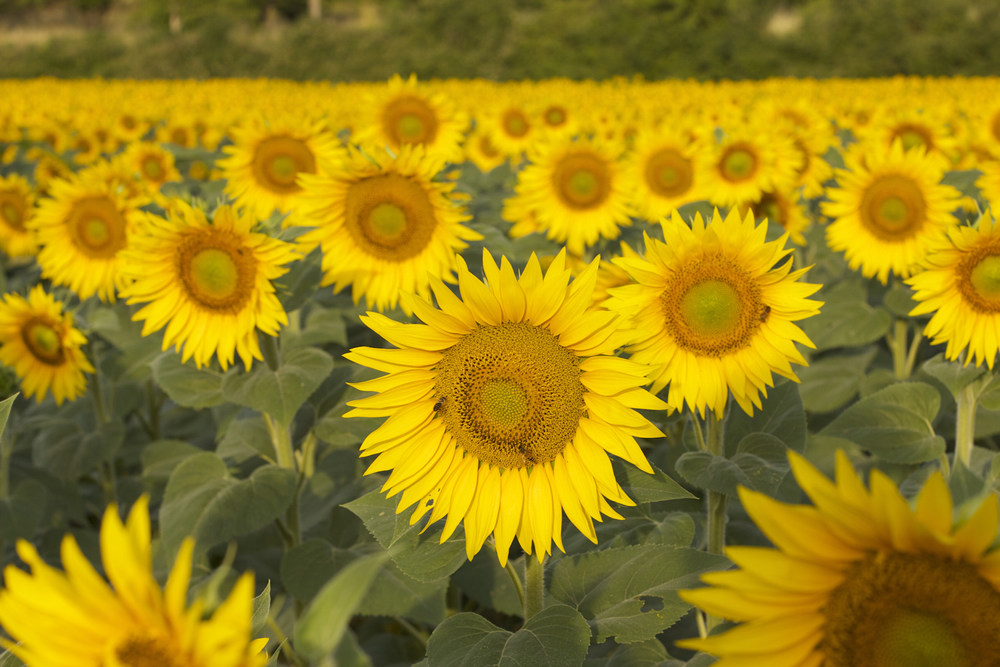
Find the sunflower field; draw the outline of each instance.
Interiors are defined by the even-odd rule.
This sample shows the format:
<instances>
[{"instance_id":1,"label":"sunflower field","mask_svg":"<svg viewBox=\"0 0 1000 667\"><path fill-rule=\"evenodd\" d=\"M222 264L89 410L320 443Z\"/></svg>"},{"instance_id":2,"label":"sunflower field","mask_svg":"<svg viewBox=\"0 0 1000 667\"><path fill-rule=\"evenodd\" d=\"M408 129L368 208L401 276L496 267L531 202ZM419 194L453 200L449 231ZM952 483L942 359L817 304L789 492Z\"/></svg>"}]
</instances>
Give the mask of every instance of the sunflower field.
<instances>
[{"instance_id":1,"label":"sunflower field","mask_svg":"<svg viewBox=\"0 0 1000 667\"><path fill-rule=\"evenodd\" d=\"M721 81L418 81L397 76L385 83L295 83L281 80L127 81L0 80L0 522L2 667L504 666L541 667L900 667L1000 665L1000 381L994 371L1000 340L1000 229L989 208L1000 201L1000 80L991 78Z\"/></svg>"}]
</instances>

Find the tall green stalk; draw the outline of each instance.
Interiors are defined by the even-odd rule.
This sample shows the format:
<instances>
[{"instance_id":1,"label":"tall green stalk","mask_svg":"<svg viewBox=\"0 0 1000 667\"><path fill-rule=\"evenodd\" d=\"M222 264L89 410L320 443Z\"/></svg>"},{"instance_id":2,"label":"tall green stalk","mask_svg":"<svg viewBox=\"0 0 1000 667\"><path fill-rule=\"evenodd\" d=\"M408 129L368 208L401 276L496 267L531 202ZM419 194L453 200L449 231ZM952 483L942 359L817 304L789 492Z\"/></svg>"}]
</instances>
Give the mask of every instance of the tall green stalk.
<instances>
[{"instance_id":1,"label":"tall green stalk","mask_svg":"<svg viewBox=\"0 0 1000 667\"><path fill-rule=\"evenodd\" d=\"M959 392L957 400L956 431L956 459L962 462L969 468L975 434L975 417L977 401L976 390L976 383L969 383Z\"/></svg>"},{"instance_id":2,"label":"tall green stalk","mask_svg":"<svg viewBox=\"0 0 1000 667\"><path fill-rule=\"evenodd\" d=\"M544 554L540 560L527 553L525 557L526 579L524 610L525 621L528 620L544 608Z\"/></svg>"}]
</instances>

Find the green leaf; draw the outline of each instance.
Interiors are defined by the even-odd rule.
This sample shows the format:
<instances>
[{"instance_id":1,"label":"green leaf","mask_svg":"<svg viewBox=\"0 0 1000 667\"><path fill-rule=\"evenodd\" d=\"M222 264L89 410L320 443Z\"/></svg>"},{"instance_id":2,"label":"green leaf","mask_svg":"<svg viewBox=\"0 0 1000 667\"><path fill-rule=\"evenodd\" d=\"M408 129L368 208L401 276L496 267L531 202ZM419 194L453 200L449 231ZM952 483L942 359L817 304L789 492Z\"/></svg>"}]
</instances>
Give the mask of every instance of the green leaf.
<instances>
[{"instance_id":1,"label":"green leaf","mask_svg":"<svg viewBox=\"0 0 1000 667\"><path fill-rule=\"evenodd\" d=\"M982 407L988 410L1000 410L1000 374L992 375L989 382L982 390L978 398L978 404Z\"/></svg>"},{"instance_id":2,"label":"green leaf","mask_svg":"<svg viewBox=\"0 0 1000 667\"><path fill-rule=\"evenodd\" d=\"M124 424L119 421L102 424L96 427L92 432L83 425L75 421L55 420L32 441L33 461L35 465L52 473L71 479L84 475L95 469L101 462L109 460L121 447L124 441L125 431Z\"/></svg>"},{"instance_id":3,"label":"green leaf","mask_svg":"<svg viewBox=\"0 0 1000 667\"><path fill-rule=\"evenodd\" d=\"M327 412L316 424L314 430L317 436L322 440L336 447L349 447L361 443L373 431L384 423L385 419L375 418L352 418L346 419L342 416L352 408L345 405L340 405Z\"/></svg>"},{"instance_id":4,"label":"green leaf","mask_svg":"<svg viewBox=\"0 0 1000 667\"><path fill-rule=\"evenodd\" d=\"M293 500L296 489L296 476L293 471L275 466L267 465L257 468L246 481L230 478L225 464L215 453L203 452L186 459L175 468L168 481L160 514L162 540L168 553L174 554L186 536L191 535L196 539L196 553L203 553L212 546L258 529L281 516Z\"/></svg>"},{"instance_id":5,"label":"green leaf","mask_svg":"<svg viewBox=\"0 0 1000 667\"><path fill-rule=\"evenodd\" d=\"M586 621L578 612L564 605L553 605L547 607L526 622L515 634L499 628L477 614L461 613L451 617L438 626L430 638L426 649L429 667L461 667L474 665L480 667L579 667L586 656L590 633Z\"/></svg>"},{"instance_id":6,"label":"green leaf","mask_svg":"<svg viewBox=\"0 0 1000 667\"><path fill-rule=\"evenodd\" d=\"M627 495L638 503L646 503L695 497L686 490L656 466L652 466L653 474L646 473L629 463L615 458L612 463L616 479Z\"/></svg>"},{"instance_id":7,"label":"green leaf","mask_svg":"<svg viewBox=\"0 0 1000 667\"><path fill-rule=\"evenodd\" d=\"M143 478L152 483L165 485L175 467L188 458L204 451L184 441L176 440L160 440L147 444L140 455L143 468Z\"/></svg>"},{"instance_id":8,"label":"green leaf","mask_svg":"<svg viewBox=\"0 0 1000 667\"><path fill-rule=\"evenodd\" d=\"M348 343L346 328L343 313L338 310L313 306L309 313L304 327L297 331L286 329L282 331L282 346L315 346L334 343L347 347Z\"/></svg>"},{"instance_id":9,"label":"green leaf","mask_svg":"<svg viewBox=\"0 0 1000 667\"><path fill-rule=\"evenodd\" d=\"M355 610L360 604L383 564L390 556L386 553L379 553L356 560L345 567L321 589L294 627L294 645L296 652L316 661L327 655L337 647Z\"/></svg>"},{"instance_id":10,"label":"green leaf","mask_svg":"<svg viewBox=\"0 0 1000 667\"><path fill-rule=\"evenodd\" d=\"M451 580L457 586L469 597L484 606L510 616L519 617L523 616L523 609L509 574L499 563L497 556L492 549L483 549L470 561L466 563L452 575ZM523 566L519 569L516 561L513 566L517 571L523 571Z\"/></svg>"},{"instance_id":11,"label":"green leaf","mask_svg":"<svg viewBox=\"0 0 1000 667\"><path fill-rule=\"evenodd\" d=\"M6 427L12 405L15 399L21 394L16 393L0 402L0 435L1 437Z\"/></svg>"},{"instance_id":12,"label":"green leaf","mask_svg":"<svg viewBox=\"0 0 1000 667\"><path fill-rule=\"evenodd\" d=\"M877 349L873 347L857 355L844 355L832 356L811 362L808 367L797 369L797 374L801 382L799 392L805 410L815 413L831 412L839 409L851 401L858 393L866 371L877 354Z\"/></svg>"},{"instance_id":13,"label":"green leaf","mask_svg":"<svg viewBox=\"0 0 1000 667\"><path fill-rule=\"evenodd\" d=\"M2 654L0 654L0 667L24 667L24 663L14 654L9 651L6 651Z\"/></svg>"},{"instance_id":14,"label":"green leaf","mask_svg":"<svg viewBox=\"0 0 1000 667\"><path fill-rule=\"evenodd\" d=\"M257 364L250 373L232 371L225 376L222 383L222 392L225 399L270 415L283 425L289 425L299 408L332 370L333 362L331 356L317 348L305 347L282 351L282 360L278 371L271 371L266 364Z\"/></svg>"},{"instance_id":15,"label":"green leaf","mask_svg":"<svg viewBox=\"0 0 1000 667\"><path fill-rule=\"evenodd\" d=\"M961 460L956 458L950 474L947 480L955 508L957 508L972 500L977 508L984 495L990 491L990 485L966 466Z\"/></svg>"},{"instance_id":16,"label":"green leaf","mask_svg":"<svg viewBox=\"0 0 1000 667\"><path fill-rule=\"evenodd\" d=\"M382 547L388 550L394 561L405 574L419 581L428 582L451 576L466 560L463 528L459 527L451 537L441 545L440 540L444 524L441 520L421 534L421 530L428 519L424 518L411 527L409 522L414 506L396 515L397 498L389 499L380 491L374 491L343 505L360 518Z\"/></svg>"},{"instance_id":17,"label":"green leaf","mask_svg":"<svg viewBox=\"0 0 1000 667\"><path fill-rule=\"evenodd\" d=\"M974 183L982 176L983 172L977 169L970 170L955 170L946 172L941 181L941 184L953 186L966 196L975 198L981 193Z\"/></svg>"},{"instance_id":18,"label":"green leaf","mask_svg":"<svg viewBox=\"0 0 1000 667\"><path fill-rule=\"evenodd\" d=\"M956 361L946 361L943 352L925 362L922 367L923 372L940 381L952 394L956 399L963 388L984 374L987 370L985 366L964 365Z\"/></svg>"},{"instance_id":19,"label":"green leaf","mask_svg":"<svg viewBox=\"0 0 1000 667\"><path fill-rule=\"evenodd\" d=\"M598 550L645 544L657 544L682 547L690 546L695 532L694 521L688 513L662 509L650 511L649 507L641 505L637 507L626 507L618 509L624 520L599 522L595 524L595 531L599 542L595 545L579 532L567 529L563 539L567 554L571 555Z\"/></svg>"},{"instance_id":20,"label":"green leaf","mask_svg":"<svg viewBox=\"0 0 1000 667\"><path fill-rule=\"evenodd\" d=\"M772 436L789 448L799 452L804 451L807 433L804 409L797 385L791 382L786 382L771 389L767 398L762 401L762 407L752 417L741 410L732 410L725 424L725 451L731 457L746 437L752 434L764 434Z\"/></svg>"},{"instance_id":21,"label":"green leaf","mask_svg":"<svg viewBox=\"0 0 1000 667\"><path fill-rule=\"evenodd\" d=\"M552 565L550 591L554 598L575 608L589 621L596 644L613 636L618 643L626 644L651 639L677 621L691 607L677 596L676 591L697 585L699 576L705 572L726 568L730 562L724 557L691 549L654 545L645 545L605 550L562 558Z\"/></svg>"},{"instance_id":22,"label":"green leaf","mask_svg":"<svg viewBox=\"0 0 1000 667\"><path fill-rule=\"evenodd\" d=\"M604 667L656 667L670 658L662 642L655 638L642 642L619 646L607 661Z\"/></svg>"},{"instance_id":23,"label":"green leaf","mask_svg":"<svg viewBox=\"0 0 1000 667\"><path fill-rule=\"evenodd\" d=\"M919 304L913 299L914 290L901 281L897 281L892 286L883 296L883 303L892 313L898 317L908 317L910 312Z\"/></svg>"},{"instance_id":24,"label":"green leaf","mask_svg":"<svg viewBox=\"0 0 1000 667\"><path fill-rule=\"evenodd\" d=\"M898 463L920 463L934 459L945 452L945 440L935 434L932 424L940 408L940 395L936 389L928 384L916 382L902 382L887 387L861 400L849 407L821 431L822 434L847 439L887 461Z\"/></svg>"},{"instance_id":25,"label":"green leaf","mask_svg":"<svg viewBox=\"0 0 1000 667\"><path fill-rule=\"evenodd\" d=\"M349 630L344 632L333 656L335 667L373 667L373 663L370 657L363 651L358 643L354 633Z\"/></svg>"},{"instance_id":26,"label":"green leaf","mask_svg":"<svg viewBox=\"0 0 1000 667\"><path fill-rule=\"evenodd\" d=\"M737 453L730 459L705 452L688 452L680 456L674 465L676 469L691 485L736 497L739 485L774 496L790 468L787 458L787 449L781 441L769 434L757 433L748 435L740 444Z\"/></svg>"},{"instance_id":27,"label":"green leaf","mask_svg":"<svg viewBox=\"0 0 1000 667\"><path fill-rule=\"evenodd\" d=\"M825 303L819 314L798 324L814 343L818 351L841 347L854 347L869 344L879 339L887 333L892 323L892 316L884 307L873 308L867 302L867 292L863 283L856 281L844 281L823 292L820 296Z\"/></svg>"},{"instance_id":28,"label":"green leaf","mask_svg":"<svg viewBox=\"0 0 1000 667\"><path fill-rule=\"evenodd\" d=\"M251 637L254 637L260 633L265 626L270 610L270 580L268 580L264 590L252 600L252 622Z\"/></svg>"},{"instance_id":29,"label":"green leaf","mask_svg":"<svg viewBox=\"0 0 1000 667\"><path fill-rule=\"evenodd\" d=\"M12 543L19 539L31 540L34 536L45 511L48 498L48 494L44 486L36 480L26 479L18 484L8 498L0 500L0 539Z\"/></svg>"},{"instance_id":30,"label":"green leaf","mask_svg":"<svg viewBox=\"0 0 1000 667\"><path fill-rule=\"evenodd\" d=\"M293 262L286 274L273 281L277 289L277 294L285 311L292 312L297 310L307 303L316 292L319 287L322 276L321 262L322 252L317 248L300 261Z\"/></svg>"},{"instance_id":31,"label":"green leaf","mask_svg":"<svg viewBox=\"0 0 1000 667\"><path fill-rule=\"evenodd\" d=\"M161 354L151 362L154 380L174 402L184 407L201 408L213 407L224 402L222 391L222 374L208 367L197 369L191 360L186 364L181 364L181 355L169 350Z\"/></svg>"},{"instance_id":32,"label":"green leaf","mask_svg":"<svg viewBox=\"0 0 1000 667\"><path fill-rule=\"evenodd\" d=\"M251 458L259 456L270 462L276 461L276 456L271 438L264 421L260 416L255 416L245 419L238 419L231 422L224 435L216 447L216 452L221 458L234 460L238 464Z\"/></svg>"},{"instance_id":33,"label":"green leaf","mask_svg":"<svg viewBox=\"0 0 1000 667\"><path fill-rule=\"evenodd\" d=\"M448 584L447 578L428 583L417 581L402 573L392 561L384 565L376 580L356 611L357 614L377 616L402 616L413 620L436 624L444 620L446 608L445 595ZM311 601L323 584L349 563L363 556L359 551L335 548L324 540L313 539L296 546L285 555L281 564L281 576L287 590L303 602Z\"/></svg>"}]
</instances>

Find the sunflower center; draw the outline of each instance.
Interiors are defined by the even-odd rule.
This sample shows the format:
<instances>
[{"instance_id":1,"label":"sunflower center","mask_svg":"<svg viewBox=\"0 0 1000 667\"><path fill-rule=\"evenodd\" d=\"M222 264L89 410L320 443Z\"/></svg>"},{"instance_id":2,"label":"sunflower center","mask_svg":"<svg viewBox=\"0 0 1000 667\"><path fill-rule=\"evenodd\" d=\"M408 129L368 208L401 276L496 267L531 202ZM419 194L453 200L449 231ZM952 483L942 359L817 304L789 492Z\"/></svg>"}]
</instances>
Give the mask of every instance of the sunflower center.
<instances>
[{"instance_id":1,"label":"sunflower center","mask_svg":"<svg viewBox=\"0 0 1000 667\"><path fill-rule=\"evenodd\" d=\"M794 142L795 147L800 156L801 160L799 165L796 170L797 176L801 177L803 175L808 172L811 160L811 155L809 150L802 139L796 138Z\"/></svg>"},{"instance_id":2,"label":"sunflower center","mask_svg":"<svg viewBox=\"0 0 1000 667\"><path fill-rule=\"evenodd\" d=\"M709 255L677 272L662 294L661 301L665 317L665 325L674 340L681 347L701 356L723 357L747 346L758 330L766 312L761 296L761 288L745 271L732 260L720 255Z\"/></svg>"},{"instance_id":3,"label":"sunflower center","mask_svg":"<svg viewBox=\"0 0 1000 667\"><path fill-rule=\"evenodd\" d=\"M397 173L386 173L364 179L351 185L346 195L345 212L345 227L362 250L371 256L383 260L397 262L404 261L421 253L430 241L437 225L434 209L428 194L420 184L413 180Z\"/></svg>"},{"instance_id":4,"label":"sunflower center","mask_svg":"<svg viewBox=\"0 0 1000 667\"><path fill-rule=\"evenodd\" d=\"M975 249L956 267L957 284L965 302L977 311L988 314L1000 312L1000 243Z\"/></svg>"},{"instance_id":5,"label":"sunflower center","mask_svg":"<svg viewBox=\"0 0 1000 667\"><path fill-rule=\"evenodd\" d=\"M827 619L822 650L830 667L983 667L1000 664L1000 637L995 630L1000 624L1000 593L969 563L926 554L893 553L874 554L852 566L844 583L833 591L823 612Z\"/></svg>"},{"instance_id":6,"label":"sunflower center","mask_svg":"<svg viewBox=\"0 0 1000 667\"><path fill-rule=\"evenodd\" d=\"M747 148L737 145L727 149L720 160L720 168L721 174L728 182L740 182L750 179L755 174L758 164L757 156Z\"/></svg>"},{"instance_id":7,"label":"sunflower center","mask_svg":"<svg viewBox=\"0 0 1000 667\"><path fill-rule=\"evenodd\" d=\"M437 370L436 394L444 399L438 413L460 446L481 461L504 468L520 468L553 460L575 436L579 421L584 412L583 394L585 390L580 379L579 360L573 352L561 346L557 338L546 329L523 322L509 322L498 325L478 327L445 352Z\"/></svg>"},{"instance_id":8,"label":"sunflower center","mask_svg":"<svg viewBox=\"0 0 1000 667\"><path fill-rule=\"evenodd\" d=\"M179 245L176 256L178 273L189 297L207 310L228 313L238 313L248 303L253 292L257 271L257 261L251 249L244 247L234 236L213 228L190 236Z\"/></svg>"},{"instance_id":9,"label":"sunflower center","mask_svg":"<svg viewBox=\"0 0 1000 667\"><path fill-rule=\"evenodd\" d=\"M494 158L498 156L499 152L487 135L482 135L479 140L479 148L483 155L489 158Z\"/></svg>"},{"instance_id":10,"label":"sunflower center","mask_svg":"<svg viewBox=\"0 0 1000 667\"><path fill-rule=\"evenodd\" d=\"M515 109L511 109L504 114L503 121L503 126L505 131L508 135L516 138L520 138L526 135L531 127L528 120L522 112Z\"/></svg>"},{"instance_id":11,"label":"sunflower center","mask_svg":"<svg viewBox=\"0 0 1000 667\"><path fill-rule=\"evenodd\" d=\"M774 192L765 192L762 196L759 202L752 207L755 214L755 218L765 218L771 221L776 222L784 226L787 222L784 208Z\"/></svg>"},{"instance_id":12,"label":"sunflower center","mask_svg":"<svg viewBox=\"0 0 1000 667\"><path fill-rule=\"evenodd\" d=\"M545 122L552 127L558 127L564 124L567 119L567 115L564 109L556 106L552 106L547 109L544 114Z\"/></svg>"},{"instance_id":13,"label":"sunflower center","mask_svg":"<svg viewBox=\"0 0 1000 667\"><path fill-rule=\"evenodd\" d=\"M913 237L924 225L926 204L919 185L908 177L900 175L887 175L877 179L866 188L862 197L859 215L863 225L876 237L885 241L898 242Z\"/></svg>"},{"instance_id":14,"label":"sunflower center","mask_svg":"<svg viewBox=\"0 0 1000 667\"><path fill-rule=\"evenodd\" d=\"M646 163L645 178L647 185L654 193L663 197L675 197L683 194L691 188L693 176L692 162L674 149L663 149L653 154Z\"/></svg>"},{"instance_id":15,"label":"sunflower center","mask_svg":"<svg viewBox=\"0 0 1000 667\"><path fill-rule=\"evenodd\" d=\"M21 232L25 231L24 223L23 204L20 199L16 194L0 193L0 216L9 227Z\"/></svg>"},{"instance_id":16,"label":"sunflower center","mask_svg":"<svg viewBox=\"0 0 1000 667\"><path fill-rule=\"evenodd\" d=\"M189 136L187 130L184 128L176 128L171 131L171 142L182 147L188 147L189 141Z\"/></svg>"},{"instance_id":17,"label":"sunflower center","mask_svg":"<svg viewBox=\"0 0 1000 667\"><path fill-rule=\"evenodd\" d=\"M316 173L316 165L315 156L305 142L287 135L279 135L265 138L257 144L252 164L252 170L257 184L263 188L281 195L295 194L302 189L296 182L296 178L299 173Z\"/></svg>"},{"instance_id":18,"label":"sunflower center","mask_svg":"<svg viewBox=\"0 0 1000 667\"><path fill-rule=\"evenodd\" d=\"M108 197L92 197L76 201L67 218L67 225L73 242L81 252L91 258L108 259L114 256L118 251L126 246L126 222L124 217Z\"/></svg>"},{"instance_id":19,"label":"sunflower center","mask_svg":"<svg viewBox=\"0 0 1000 667\"><path fill-rule=\"evenodd\" d=\"M383 126L392 143L398 146L405 144L432 144L438 133L438 119L433 109L424 101L418 97L405 96L397 99L388 104L383 112Z\"/></svg>"},{"instance_id":20,"label":"sunflower center","mask_svg":"<svg viewBox=\"0 0 1000 667\"><path fill-rule=\"evenodd\" d=\"M157 181L164 177L164 170L159 159L153 156L147 156L142 163L143 172L146 178L153 181Z\"/></svg>"},{"instance_id":21,"label":"sunflower center","mask_svg":"<svg viewBox=\"0 0 1000 667\"><path fill-rule=\"evenodd\" d=\"M48 319L35 317L29 320L23 324L21 330L22 340L35 358L43 363L53 366L61 366L65 360L65 355L60 334Z\"/></svg>"},{"instance_id":22,"label":"sunflower center","mask_svg":"<svg viewBox=\"0 0 1000 667\"><path fill-rule=\"evenodd\" d=\"M892 138L900 140L905 151L915 148L920 147L930 150L933 146L932 140L930 135L925 129L909 125L902 125L893 132Z\"/></svg>"},{"instance_id":23,"label":"sunflower center","mask_svg":"<svg viewBox=\"0 0 1000 667\"><path fill-rule=\"evenodd\" d=\"M111 650L112 660L105 661L112 667L172 667L178 664L175 658L175 653L164 639L158 637L146 635L130 635L116 644Z\"/></svg>"},{"instance_id":24,"label":"sunflower center","mask_svg":"<svg viewBox=\"0 0 1000 667\"><path fill-rule=\"evenodd\" d=\"M584 210L595 208L605 201L610 194L611 184L611 174L603 159L596 155L587 153L578 153L566 156L557 164L553 174L553 180L558 197L569 208Z\"/></svg>"}]
</instances>

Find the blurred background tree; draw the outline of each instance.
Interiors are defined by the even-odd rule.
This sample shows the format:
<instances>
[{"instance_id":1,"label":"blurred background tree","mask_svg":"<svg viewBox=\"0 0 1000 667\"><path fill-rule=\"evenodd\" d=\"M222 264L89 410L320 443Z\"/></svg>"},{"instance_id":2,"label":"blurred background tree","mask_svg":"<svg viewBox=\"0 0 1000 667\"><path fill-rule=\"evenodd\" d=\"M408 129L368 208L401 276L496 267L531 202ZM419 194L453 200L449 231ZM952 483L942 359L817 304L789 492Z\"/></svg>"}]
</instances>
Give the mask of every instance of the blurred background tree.
<instances>
[{"instance_id":1,"label":"blurred background tree","mask_svg":"<svg viewBox=\"0 0 1000 667\"><path fill-rule=\"evenodd\" d=\"M992 0L541 0L145 0L0 0L0 77L64 76L149 77L273 76L295 79L376 80L411 71L422 77L483 77L500 80L562 76L600 79L618 75L709 79L784 76L991 75L1000 71L1000 4Z\"/></svg>"}]
</instances>

